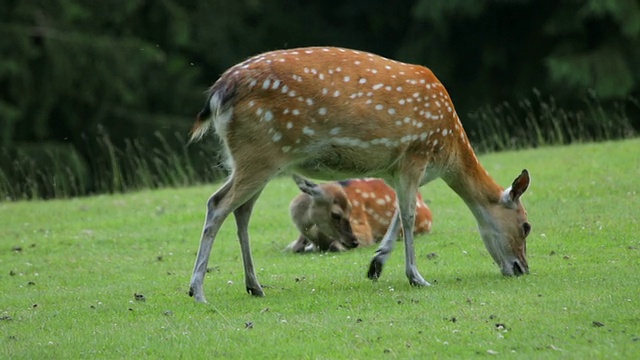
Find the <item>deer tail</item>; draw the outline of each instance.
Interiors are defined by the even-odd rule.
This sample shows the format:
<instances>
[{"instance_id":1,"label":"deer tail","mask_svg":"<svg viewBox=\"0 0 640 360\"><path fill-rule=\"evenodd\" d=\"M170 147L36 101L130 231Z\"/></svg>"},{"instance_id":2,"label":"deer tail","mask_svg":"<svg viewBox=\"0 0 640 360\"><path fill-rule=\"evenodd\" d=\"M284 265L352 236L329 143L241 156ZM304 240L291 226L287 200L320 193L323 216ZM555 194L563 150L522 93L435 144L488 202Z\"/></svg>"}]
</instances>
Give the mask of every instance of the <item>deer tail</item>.
<instances>
[{"instance_id":1,"label":"deer tail","mask_svg":"<svg viewBox=\"0 0 640 360\"><path fill-rule=\"evenodd\" d=\"M202 139L203 136L210 131L212 124L219 136L223 136L228 122L231 118L232 110L231 100L233 99L235 90L233 84L223 79L221 79L209 89L207 99L203 108L196 116L196 121L191 129L189 143L196 142Z\"/></svg>"}]
</instances>

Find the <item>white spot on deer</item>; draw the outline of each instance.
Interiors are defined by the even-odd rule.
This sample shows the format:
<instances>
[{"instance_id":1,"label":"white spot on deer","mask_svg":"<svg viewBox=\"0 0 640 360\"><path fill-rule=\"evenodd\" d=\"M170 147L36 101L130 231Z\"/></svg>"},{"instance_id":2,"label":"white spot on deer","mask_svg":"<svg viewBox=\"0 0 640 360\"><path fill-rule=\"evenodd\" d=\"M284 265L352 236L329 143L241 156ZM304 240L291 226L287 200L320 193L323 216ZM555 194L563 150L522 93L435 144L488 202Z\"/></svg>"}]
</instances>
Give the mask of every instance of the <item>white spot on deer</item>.
<instances>
[{"instance_id":1,"label":"white spot on deer","mask_svg":"<svg viewBox=\"0 0 640 360\"><path fill-rule=\"evenodd\" d=\"M313 52L313 50L305 50L305 53L308 54L312 54Z\"/></svg>"},{"instance_id":2,"label":"white spot on deer","mask_svg":"<svg viewBox=\"0 0 640 360\"><path fill-rule=\"evenodd\" d=\"M327 95L329 90L327 88L323 88L322 90L322 94L325 95Z\"/></svg>"},{"instance_id":3,"label":"white spot on deer","mask_svg":"<svg viewBox=\"0 0 640 360\"><path fill-rule=\"evenodd\" d=\"M405 100L403 99L401 99L397 102L401 105L405 105Z\"/></svg>"},{"instance_id":4,"label":"white spot on deer","mask_svg":"<svg viewBox=\"0 0 640 360\"><path fill-rule=\"evenodd\" d=\"M316 132L312 129L306 126L303 129L303 134L310 136L313 136L315 133Z\"/></svg>"},{"instance_id":5,"label":"white spot on deer","mask_svg":"<svg viewBox=\"0 0 640 360\"><path fill-rule=\"evenodd\" d=\"M385 107L384 106L380 104L376 104L378 105L375 105L375 109L377 110L381 110Z\"/></svg>"},{"instance_id":6,"label":"white spot on deer","mask_svg":"<svg viewBox=\"0 0 640 360\"><path fill-rule=\"evenodd\" d=\"M256 86L257 84L257 80L253 79L252 79L249 84L249 87L252 88Z\"/></svg>"},{"instance_id":7,"label":"white spot on deer","mask_svg":"<svg viewBox=\"0 0 640 360\"><path fill-rule=\"evenodd\" d=\"M270 110L266 111L264 115L264 119L265 121L270 122L273 118L273 114Z\"/></svg>"},{"instance_id":8,"label":"white spot on deer","mask_svg":"<svg viewBox=\"0 0 640 360\"><path fill-rule=\"evenodd\" d=\"M288 87L287 85L283 85L282 89L281 87L281 92L284 94L288 92Z\"/></svg>"},{"instance_id":9,"label":"white spot on deer","mask_svg":"<svg viewBox=\"0 0 640 360\"><path fill-rule=\"evenodd\" d=\"M375 74L378 72L376 69L372 69L371 71L374 75Z\"/></svg>"},{"instance_id":10,"label":"white spot on deer","mask_svg":"<svg viewBox=\"0 0 640 360\"><path fill-rule=\"evenodd\" d=\"M421 139L419 140L425 141L423 140L427 139L428 135L426 132L422 132L424 133L421 133L419 137Z\"/></svg>"},{"instance_id":11,"label":"white spot on deer","mask_svg":"<svg viewBox=\"0 0 640 360\"><path fill-rule=\"evenodd\" d=\"M250 100L252 101L249 101L248 105L250 108L254 106L255 105L255 101L254 100Z\"/></svg>"},{"instance_id":12,"label":"white spot on deer","mask_svg":"<svg viewBox=\"0 0 640 360\"><path fill-rule=\"evenodd\" d=\"M385 69L390 70L391 70L391 66L387 65L385 65Z\"/></svg>"},{"instance_id":13,"label":"white spot on deer","mask_svg":"<svg viewBox=\"0 0 640 360\"><path fill-rule=\"evenodd\" d=\"M359 81L360 84L364 84L368 81L364 78L360 78Z\"/></svg>"},{"instance_id":14,"label":"white spot on deer","mask_svg":"<svg viewBox=\"0 0 640 360\"><path fill-rule=\"evenodd\" d=\"M319 115L323 115L323 116L327 114L327 108L323 107L322 107L318 109L318 113Z\"/></svg>"},{"instance_id":15,"label":"white spot on deer","mask_svg":"<svg viewBox=\"0 0 640 360\"><path fill-rule=\"evenodd\" d=\"M320 80L324 80L325 79L325 75L322 73L321 73L318 75Z\"/></svg>"},{"instance_id":16,"label":"white spot on deer","mask_svg":"<svg viewBox=\"0 0 640 360\"><path fill-rule=\"evenodd\" d=\"M350 81L350 77L349 76L345 76L344 75L343 80L345 83Z\"/></svg>"},{"instance_id":17,"label":"white spot on deer","mask_svg":"<svg viewBox=\"0 0 640 360\"><path fill-rule=\"evenodd\" d=\"M341 138L336 137L331 139L331 142L337 145L354 147L367 148L371 145L367 142L359 139L346 137Z\"/></svg>"},{"instance_id":18,"label":"white spot on deer","mask_svg":"<svg viewBox=\"0 0 640 360\"><path fill-rule=\"evenodd\" d=\"M338 97L340 95L340 91L338 90L337 90L333 93L333 97Z\"/></svg>"},{"instance_id":19,"label":"white spot on deer","mask_svg":"<svg viewBox=\"0 0 640 360\"><path fill-rule=\"evenodd\" d=\"M438 108L441 107L441 103L439 101L435 101L436 108L437 106Z\"/></svg>"},{"instance_id":20,"label":"white spot on deer","mask_svg":"<svg viewBox=\"0 0 640 360\"><path fill-rule=\"evenodd\" d=\"M263 109L262 108L258 108L256 111L256 115L260 117L262 115L263 111Z\"/></svg>"},{"instance_id":21,"label":"white spot on deer","mask_svg":"<svg viewBox=\"0 0 640 360\"><path fill-rule=\"evenodd\" d=\"M377 204L382 205L386 205L386 203L387 203L385 199L377 199L376 202Z\"/></svg>"},{"instance_id":22,"label":"white spot on deer","mask_svg":"<svg viewBox=\"0 0 640 360\"><path fill-rule=\"evenodd\" d=\"M407 124L411 122L411 118L407 117L406 116L403 120L405 124L406 123Z\"/></svg>"},{"instance_id":23,"label":"white spot on deer","mask_svg":"<svg viewBox=\"0 0 640 360\"><path fill-rule=\"evenodd\" d=\"M358 207L360 206L360 202L356 200L354 200L351 202L354 207Z\"/></svg>"},{"instance_id":24,"label":"white spot on deer","mask_svg":"<svg viewBox=\"0 0 640 360\"><path fill-rule=\"evenodd\" d=\"M448 129L444 129L442 132L443 137L444 136L447 136L448 133Z\"/></svg>"},{"instance_id":25,"label":"white spot on deer","mask_svg":"<svg viewBox=\"0 0 640 360\"><path fill-rule=\"evenodd\" d=\"M360 65L361 63L361 62L357 60L355 61L354 62L355 65Z\"/></svg>"},{"instance_id":26,"label":"white spot on deer","mask_svg":"<svg viewBox=\"0 0 640 360\"><path fill-rule=\"evenodd\" d=\"M282 138L282 134L279 132L275 132L275 133L272 137L273 142L277 142L281 140Z\"/></svg>"},{"instance_id":27,"label":"white spot on deer","mask_svg":"<svg viewBox=\"0 0 640 360\"><path fill-rule=\"evenodd\" d=\"M366 104L370 104L374 101L372 99L368 99L365 103Z\"/></svg>"},{"instance_id":28,"label":"white spot on deer","mask_svg":"<svg viewBox=\"0 0 640 360\"><path fill-rule=\"evenodd\" d=\"M293 123L291 122L287 122L286 124L286 128L288 129L292 129L293 127Z\"/></svg>"},{"instance_id":29,"label":"white spot on deer","mask_svg":"<svg viewBox=\"0 0 640 360\"><path fill-rule=\"evenodd\" d=\"M295 90L292 90L288 92L288 95L291 97L295 97L297 93L296 92Z\"/></svg>"},{"instance_id":30,"label":"white spot on deer","mask_svg":"<svg viewBox=\"0 0 640 360\"><path fill-rule=\"evenodd\" d=\"M313 99L309 98L308 97L305 101L307 104L308 105L310 106L314 104L314 103Z\"/></svg>"},{"instance_id":31,"label":"white spot on deer","mask_svg":"<svg viewBox=\"0 0 640 360\"><path fill-rule=\"evenodd\" d=\"M377 90L383 87L385 85L381 83L380 83L375 85L371 88L374 90Z\"/></svg>"},{"instance_id":32,"label":"white spot on deer","mask_svg":"<svg viewBox=\"0 0 640 360\"><path fill-rule=\"evenodd\" d=\"M402 86L398 86L397 88L396 86L396 90L399 92L402 92L403 90Z\"/></svg>"},{"instance_id":33,"label":"white spot on deer","mask_svg":"<svg viewBox=\"0 0 640 360\"><path fill-rule=\"evenodd\" d=\"M303 71L306 73L309 73L309 69L305 67L304 69L303 67Z\"/></svg>"},{"instance_id":34,"label":"white spot on deer","mask_svg":"<svg viewBox=\"0 0 640 360\"><path fill-rule=\"evenodd\" d=\"M435 147L438 143L438 141L436 138L433 142L433 146Z\"/></svg>"},{"instance_id":35,"label":"white spot on deer","mask_svg":"<svg viewBox=\"0 0 640 360\"><path fill-rule=\"evenodd\" d=\"M370 195L369 194L369 193L364 192L363 194L362 192L362 197L366 199L367 197L368 199ZM369 208L368 210L370 210Z\"/></svg>"},{"instance_id":36,"label":"white spot on deer","mask_svg":"<svg viewBox=\"0 0 640 360\"><path fill-rule=\"evenodd\" d=\"M340 127L335 127L330 130L330 134L332 135L336 135L340 133L341 129Z\"/></svg>"},{"instance_id":37,"label":"white spot on deer","mask_svg":"<svg viewBox=\"0 0 640 360\"><path fill-rule=\"evenodd\" d=\"M279 86L281 82L280 80L275 80L272 85L271 88L274 90L276 90Z\"/></svg>"},{"instance_id":38,"label":"white spot on deer","mask_svg":"<svg viewBox=\"0 0 640 360\"><path fill-rule=\"evenodd\" d=\"M400 126L404 123L401 121L396 121L396 125L399 126Z\"/></svg>"},{"instance_id":39,"label":"white spot on deer","mask_svg":"<svg viewBox=\"0 0 640 360\"><path fill-rule=\"evenodd\" d=\"M391 108L389 109L388 110L388 114L393 115L396 113L395 109Z\"/></svg>"},{"instance_id":40,"label":"white spot on deer","mask_svg":"<svg viewBox=\"0 0 640 360\"><path fill-rule=\"evenodd\" d=\"M296 116L300 115L300 111L297 109L293 109L291 113Z\"/></svg>"}]
</instances>

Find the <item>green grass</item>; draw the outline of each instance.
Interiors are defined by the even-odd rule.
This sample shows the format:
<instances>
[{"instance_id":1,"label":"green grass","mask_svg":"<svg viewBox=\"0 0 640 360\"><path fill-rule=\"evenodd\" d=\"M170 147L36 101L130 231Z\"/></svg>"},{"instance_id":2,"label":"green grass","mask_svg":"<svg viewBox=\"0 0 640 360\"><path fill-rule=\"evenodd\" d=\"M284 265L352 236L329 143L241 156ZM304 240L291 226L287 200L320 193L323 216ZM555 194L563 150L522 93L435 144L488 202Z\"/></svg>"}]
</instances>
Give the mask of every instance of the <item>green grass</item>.
<instances>
[{"instance_id":1,"label":"green grass","mask_svg":"<svg viewBox=\"0 0 640 360\"><path fill-rule=\"evenodd\" d=\"M639 217L640 139L484 155L480 159L495 179L506 186L525 166L532 174L532 185L523 198L533 227L527 249L531 275L515 278L502 277L481 242L473 218L460 199L439 180L421 189L434 213L434 233L417 239L418 264L423 276L435 286L412 289L404 275L401 243L377 283L364 278L374 247L341 254L294 255L281 251L297 235L288 217L288 203L298 190L288 177L272 181L259 200L251 224L252 245L259 278L266 287L266 298L253 298L245 293L241 260L232 218L226 222L214 245L205 286L209 304L196 304L186 294L203 220L205 199L220 185L161 190L66 200L0 203L0 359L147 358L400 358L460 358L502 356L522 358L640 358L640 222ZM137 301L133 294L144 294L146 301ZM431 252L438 254L435 259L426 259Z\"/></svg>"}]
</instances>

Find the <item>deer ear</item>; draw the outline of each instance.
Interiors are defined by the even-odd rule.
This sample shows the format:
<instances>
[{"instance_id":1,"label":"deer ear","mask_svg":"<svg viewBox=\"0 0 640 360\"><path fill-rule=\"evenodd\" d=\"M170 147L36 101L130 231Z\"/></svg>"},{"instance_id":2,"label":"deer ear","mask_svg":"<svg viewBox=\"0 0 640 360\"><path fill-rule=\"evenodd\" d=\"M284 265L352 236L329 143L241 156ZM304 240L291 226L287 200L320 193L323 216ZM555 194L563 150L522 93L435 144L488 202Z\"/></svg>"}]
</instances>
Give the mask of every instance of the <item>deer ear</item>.
<instances>
[{"instance_id":1,"label":"deer ear","mask_svg":"<svg viewBox=\"0 0 640 360\"><path fill-rule=\"evenodd\" d=\"M504 191L503 195L503 199L507 201L514 202L518 200L527 189L530 183L530 177L528 172L525 168L521 173L513 182L509 188Z\"/></svg>"},{"instance_id":2,"label":"deer ear","mask_svg":"<svg viewBox=\"0 0 640 360\"><path fill-rule=\"evenodd\" d=\"M295 174L292 175L294 181L301 191L312 196L318 196L322 195L322 191L317 184L307 179Z\"/></svg>"}]
</instances>

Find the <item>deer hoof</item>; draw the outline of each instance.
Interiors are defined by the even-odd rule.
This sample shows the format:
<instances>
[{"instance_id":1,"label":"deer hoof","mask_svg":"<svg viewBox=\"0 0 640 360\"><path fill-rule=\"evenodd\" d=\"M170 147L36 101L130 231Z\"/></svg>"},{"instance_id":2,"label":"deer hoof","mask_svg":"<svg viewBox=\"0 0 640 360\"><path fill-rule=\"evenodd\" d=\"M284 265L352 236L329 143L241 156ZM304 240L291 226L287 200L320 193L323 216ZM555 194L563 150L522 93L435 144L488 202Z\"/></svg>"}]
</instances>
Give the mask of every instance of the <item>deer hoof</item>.
<instances>
[{"instance_id":1,"label":"deer hoof","mask_svg":"<svg viewBox=\"0 0 640 360\"><path fill-rule=\"evenodd\" d=\"M255 288L253 288L247 287L246 290L250 295L257 297L263 297L265 296L264 292L261 287Z\"/></svg>"},{"instance_id":2,"label":"deer hoof","mask_svg":"<svg viewBox=\"0 0 640 360\"><path fill-rule=\"evenodd\" d=\"M383 266L382 262L376 258L373 258L371 262L367 275L368 278L375 281L378 280L381 274Z\"/></svg>"}]
</instances>

